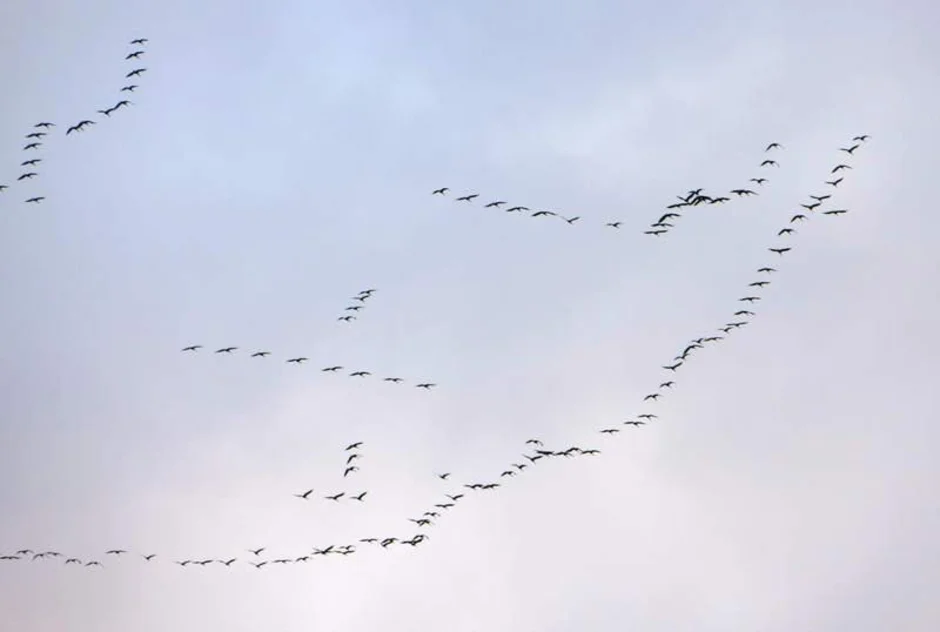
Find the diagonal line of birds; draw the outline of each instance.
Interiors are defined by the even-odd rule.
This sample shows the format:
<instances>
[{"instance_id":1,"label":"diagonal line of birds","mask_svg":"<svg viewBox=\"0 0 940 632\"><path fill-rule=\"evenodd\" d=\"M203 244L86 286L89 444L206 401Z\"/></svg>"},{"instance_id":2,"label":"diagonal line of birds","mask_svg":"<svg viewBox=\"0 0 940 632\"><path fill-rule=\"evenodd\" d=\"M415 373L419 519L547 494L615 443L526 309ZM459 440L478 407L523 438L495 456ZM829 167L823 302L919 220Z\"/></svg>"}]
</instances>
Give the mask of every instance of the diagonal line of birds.
<instances>
[{"instance_id":1,"label":"diagonal line of birds","mask_svg":"<svg viewBox=\"0 0 940 632\"><path fill-rule=\"evenodd\" d=\"M603 437L612 437L621 433L625 426L637 428L659 419L653 407L675 389L677 372L700 350L726 339L729 335L750 323L756 314L752 307L763 299L762 292L771 282L770 277L779 270L771 265L793 250L792 241L798 228L815 217L836 217L848 213L848 208L826 208L844 178L844 171L854 169L850 164L840 162L832 167L828 177L834 178L820 183L821 190L812 194L775 234L779 243L766 248L773 260L756 268L754 280L750 281L733 309L729 320L710 332L687 341L673 358L660 367L665 372L658 381L658 386L642 397L642 411L616 425L594 430ZM502 486L504 480L516 477L542 460L560 457L592 456L602 454L599 448L574 445L546 449L540 438L528 438L517 462L508 463L492 480L462 482L457 488L448 489L420 515L406 519L422 530L432 527L470 493L496 490ZM348 555L358 552L360 545L374 546L384 550L394 545L416 546L430 539L426 533L360 538L356 542L312 546L309 551L296 551L289 556L263 557L269 546L249 548L231 556L166 559L181 568L212 565L230 567L237 562L250 564L256 568L309 562L317 556ZM147 564L159 563L165 559L153 552L130 553L128 549L116 548L105 550L103 554L79 557L52 550L20 548L0 556L0 561L61 561L64 565L91 568L104 566L103 560L118 560L131 555L137 556ZM301 502L320 501L338 504L366 503L371 490L321 489L309 486L306 490L291 492L290 496ZM360 469L360 462L364 457L364 441L353 441L342 450L342 480L351 482ZM680 197L679 207L722 203L722 197L710 197L697 188ZM851 157L870 137L866 134L853 137L848 147L840 147L839 151ZM360 307L378 290L372 288L356 294L352 307ZM437 479L449 484L453 473L445 471L433 474ZM240 348L232 346L216 349L215 354L230 355ZM285 359L289 363L301 364L309 358L298 356ZM359 370L348 374L354 377L368 377L372 372ZM337 365L323 368L322 372L338 372L344 367ZM250 357L263 358L271 354L266 351L254 351ZM741 189L730 192L745 197L756 193ZM196 352L203 345L188 345L183 352ZM783 148L779 143L770 143L765 151ZM477 194L458 197L462 201L473 201ZM777 166L774 160L764 160L762 167ZM435 383L419 383L416 387L433 388ZM531 215L555 216L555 212L537 212ZM498 200L486 206L496 208L505 203ZM448 188L434 190L435 195L445 195ZM563 218L571 225L579 218ZM400 382L399 378L383 378L390 382ZM673 226L658 226L657 230L667 230ZM763 178L754 178L758 185L763 185ZM132 43L143 44L147 40L141 39ZM529 210L519 206L516 210Z\"/></svg>"},{"instance_id":2,"label":"diagonal line of birds","mask_svg":"<svg viewBox=\"0 0 940 632\"><path fill-rule=\"evenodd\" d=\"M25 135L26 144L21 149L30 156L19 164L23 171L15 179L15 183L26 183L31 182L40 175L39 166L44 160L45 137L49 136L58 124L48 121L41 121L33 125L32 131ZM134 81L148 71L146 67L136 67L125 74L125 85L118 91L122 95L114 105L96 111L109 119L112 114L133 104L130 100L123 98L124 93L134 93L140 85L133 83L127 83L126 80ZM129 63L138 61L146 52L144 46L148 43L148 38L136 38L129 43L136 48L125 55L124 60ZM75 133L81 132L98 123L91 118L83 118L76 123L67 127L64 135L67 137ZM29 197L24 200L23 204L38 204L47 199L45 195L28 193ZM5 193L13 185L9 183L0 183L0 194Z\"/></svg>"}]
</instances>

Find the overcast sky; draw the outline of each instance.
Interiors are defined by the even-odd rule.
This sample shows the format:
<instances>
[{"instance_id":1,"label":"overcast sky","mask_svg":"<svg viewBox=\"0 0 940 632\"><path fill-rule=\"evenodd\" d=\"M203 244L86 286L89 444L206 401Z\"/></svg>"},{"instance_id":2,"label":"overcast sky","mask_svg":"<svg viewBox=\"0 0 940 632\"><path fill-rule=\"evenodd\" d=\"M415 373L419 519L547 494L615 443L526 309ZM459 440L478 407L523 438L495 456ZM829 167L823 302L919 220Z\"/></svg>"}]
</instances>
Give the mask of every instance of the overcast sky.
<instances>
[{"instance_id":1,"label":"overcast sky","mask_svg":"<svg viewBox=\"0 0 940 632\"><path fill-rule=\"evenodd\" d=\"M940 628L940 539L937 377L940 261L935 193L940 92L939 11L928 1L553 2L184 2L12 0L0 17L0 223L0 556L24 549L62 551L60 559L0 561L0 628L22 632L369 631L697 631L932 632ZM713 196L746 186L760 195L687 210L663 237L642 234L679 195L699 186ZM295 558L327 545L427 533L420 546L358 544L355 554L316 556L306 563L250 567L248 548L267 547L257 559ZM673 375L663 369L694 337L715 335L753 293L752 323L695 353ZM600 455L544 459L512 479L499 474L522 458L528 438L540 438L547 449L596 448ZM407 522L461 491L467 495L426 528ZM336 321L357 292L378 288L351 323ZM362 440L360 470L343 479L345 445ZM22 150L35 122L57 123L36 150ZM793 236L775 235L801 210L812 217ZM180 567L172 561L233 558L232 566ZM140 60L125 61L135 37L150 38ZM872 135L851 157L838 150L858 134ZM676 383L657 403L641 401L668 378ZM644 411L660 417L642 428L621 425ZM472 493L463 483L498 481L497 490ZM123 98L134 102L106 117L95 113ZM832 193L815 215L798 206ZM98 123L66 137L64 131L84 118ZM572 226L536 210L581 217ZM32 157L38 177L17 182ZM72 556L103 568L63 564ZM793 246L783 257L766 248Z\"/></svg>"}]
</instances>

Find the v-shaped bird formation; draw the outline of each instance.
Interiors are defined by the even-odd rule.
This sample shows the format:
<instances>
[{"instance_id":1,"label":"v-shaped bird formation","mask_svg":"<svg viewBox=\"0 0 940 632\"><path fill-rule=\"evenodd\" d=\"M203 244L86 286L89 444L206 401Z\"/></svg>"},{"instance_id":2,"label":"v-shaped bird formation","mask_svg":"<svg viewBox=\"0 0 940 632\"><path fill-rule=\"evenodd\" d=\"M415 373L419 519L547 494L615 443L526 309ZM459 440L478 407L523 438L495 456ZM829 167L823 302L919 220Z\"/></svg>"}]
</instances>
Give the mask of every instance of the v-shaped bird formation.
<instances>
[{"instance_id":1,"label":"v-shaped bird formation","mask_svg":"<svg viewBox=\"0 0 940 632\"><path fill-rule=\"evenodd\" d=\"M23 171L15 178L14 183L32 183L40 174L40 165L44 160L44 150L46 139L58 124L48 121L41 121L33 125L33 129L25 135L25 145L21 148L29 156L19 164ZM137 60L146 53L144 45L149 41L145 38L136 38L129 43L136 48L125 55L125 62ZM84 131L98 123L92 118L82 118L78 121L66 127L65 136ZM110 118L115 112L134 104L126 98L119 98L112 106L97 110L97 114ZM46 200L46 196L34 191L25 194L24 204L38 204ZM148 68L138 67L127 73L124 79L133 79L141 76ZM131 83L125 85L120 89L120 93L132 93L140 86ZM0 184L0 194L10 190L12 183ZM0 197L0 205L4 199Z\"/></svg>"},{"instance_id":2,"label":"v-shaped bird formation","mask_svg":"<svg viewBox=\"0 0 940 632\"><path fill-rule=\"evenodd\" d=\"M110 548L79 554L17 546L0 555L0 561L11 563L34 562L89 569L129 563L133 559L145 565L168 563L187 569L210 566L230 568L238 562L259 569L283 565L314 562L319 557L352 555L368 547L379 551L403 545L414 547L431 539L426 532L452 514L454 509L472 494L495 491L545 460L601 455L600 447L574 444L546 448L539 438L526 439L518 458L505 465L486 479L457 481L450 471L428 473L438 480L442 491L421 514L404 518L399 531L391 533L350 535L348 542L314 543L302 550L275 552L276 543L251 544L221 556L201 554L180 560L150 551L131 552L126 548ZM827 178L795 208L786 210L786 218L775 234L776 241L767 247L769 261L757 262L753 276L729 310L727 321L680 344L675 355L662 363L653 387L643 395L636 411L595 430L597 440L609 440L659 419L656 406L675 389L680 371L702 350L712 347L751 322L784 256L790 254L800 230L815 218L835 218L848 213L848 209L829 206L851 165L841 160L832 166ZM299 481L295 488L284 492L285 501L343 506L366 504L376 491L353 487L367 461L364 442L357 439L340 451L335 483ZM655 236L666 234L686 210L702 205L721 205L732 199L756 196L769 177L752 177L747 185L711 195L702 188L691 189L660 211L660 217L643 232ZM32 154L20 164L24 171L15 179L16 186L29 186L38 176L45 139L57 125L41 120L27 136L23 150ZM482 207L531 217L561 219L571 227L582 220L581 214L567 215L555 210L539 210L493 198ZM125 61L135 65L125 76L129 82L120 89L120 93L134 93L139 86L134 82L148 70L136 64L145 54L146 37L131 41L135 48L125 55ZM368 288L354 295L337 318L346 325L356 320L378 289ZM261 362L273 354L265 349L243 350L239 345L214 348L212 356L231 356L240 353ZM357 378L375 377L373 371L360 368L349 370L341 364L322 363L319 373L340 373ZM758 169L768 170L780 167L775 157L784 148L778 141L767 144ZM839 147L840 159L851 160L870 138L865 134L853 137L847 147ZM82 133L98 123L91 118L82 118L65 128L64 136ZM107 119L133 103L122 98L96 112ZM281 358L285 364L301 365L311 361L310 355L288 354ZM472 192L453 197L456 202L472 205L481 194ZM434 381L413 381L413 387L431 391L438 385ZM46 198L33 192L26 194L25 203L39 204ZM407 383L402 377L382 374L381 381L394 384ZM203 344L187 344L181 351L191 355L202 350ZM431 193L437 197L448 197L449 187L439 187ZM605 221L604 226L618 230L626 220ZM7 192L11 184L2 184L0 193Z\"/></svg>"}]
</instances>

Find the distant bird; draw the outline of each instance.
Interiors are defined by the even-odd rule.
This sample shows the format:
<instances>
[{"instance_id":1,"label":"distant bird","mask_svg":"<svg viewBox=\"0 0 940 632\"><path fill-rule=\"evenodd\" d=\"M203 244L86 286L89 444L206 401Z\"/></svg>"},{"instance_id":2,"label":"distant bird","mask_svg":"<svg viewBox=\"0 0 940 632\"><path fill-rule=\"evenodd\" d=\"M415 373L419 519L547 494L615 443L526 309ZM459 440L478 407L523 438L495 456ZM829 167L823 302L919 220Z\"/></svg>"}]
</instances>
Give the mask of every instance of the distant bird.
<instances>
[{"instance_id":1,"label":"distant bird","mask_svg":"<svg viewBox=\"0 0 940 632\"><path fill-rule=\"evenodd\" d=\"M775 148L783 148L781 144L776 142L772 142L766 147L765 152Z\"/></svg>"},{"instance_id":2,"label":"distant bird","mask_svg":"<svg viewBox=\"0 0 940 632\"><path fill-rule=\"evenodd\" d=\"M38 175L38 173L34 172L29 172L21 175L17 178L17 181L21 181L23 180L32 178Z\"/></svg>"},{"instance_id":3,"label":"distant bird","mask_svg":"<svg viewBox=\"0 0 940 632\"><path fill-rule=\"evenodd\" d=\"M363 444L362 440L348 445L344 450L344 451L348 451L353 450L360 448Z\"/></svg>"},{"instance_id":4,"label":"distant bird","mask_svg":"<svg viewBox=\"0 0 940 632\"><path fill-rule=\"evenodd\" d=\"M33 132L28 134L24 137L27 139L40 139L44 137L48 133L44 132Z\"/></svg>"},{"instance_id":5,"label":"distant bird","mask_svg":"<svg viewBox=\"0 0 940 632\"><path fill-rule=\"evenodd\" d=\"M667 229L656 229L654 230L650 230L644 231L644 234L655 235L653 236L658 236L667 232Z\"/></svg>"},{"instance_id":6,"label":"distant bird","mask_svg":"<svg viewBox=\"0 0 940 632\"><path fill-rule=\"evenodd\" d=\"M48 122L41 122L34 125L35 128L48 128L53 127L56 125L54 123Z\"/></svg>"},{"instance_id":7,"label":"distant bird","mask_svg":"<svg viewBox=\"0 0 940 632\"><path fill-rule=\"evenodd\" d=\"M359 471L358 467L354 465L347 467L344 471L343 477L345 478L349 474L353 472Z\"/></svg>"},{"instance_id":8,"label":"distant bird","mask_svg":"<svg viewBox=\"0 0 940 632\"><path fill-rule=\"evenodd\" d=\"M294 494L294 496L304 500L308 500L310 495L312 494L314 490L310 489L300 494Z\"/></svg>"},{"instance_id":9,"label":"distant bird","mask_svg":"<svg viewBox=\"0 0 940 632\"><path fill-rule=\"evenodd\" d=\"M758 281L749 283L750 288L751 287L763 287L769 284L771 282L769 281Z\"/></svg>"},{"instance_id":10,"label":"distant bird","mask_svg":"<svg viewBox=\"0 0 940 632\"><path fill-rule=\"evenodd\" d=\"M761 185L768 180L765 178L751 178L750 181L756 183L760 185Z\"/></svg>"},{"instance_id":11,"label":"distant bird","mask_svg":"<svg viewBox=\"0 0 940 632\"><path fill-rule=\"evenodd\" d=\"M524 443L529 444L541 446L543 445L541 441L537 439L529 439Z\"/></svg>"},{"instance_id":12,"label":"distant bird","mask_svg":"<svg viewBox=\"0 0 940 632\"><path fill-rule=\"evenodd\" d=\"M139 68L133 70L126 74L125 78L131 78L129 77L139 76L148 69L144 68Z\"/></svg>"},{"instance_id":13,"label":"distant bird","mask_svg":"<svg viewBox=\"0 0 940 632\"><path fill-rule=\"evenodd\" d=\"M769 248L768 250L777 254L781 255L791 250L790 246L783 248Z\"/></svg>"},{"instance_id":14,"label":"distant bird","mask_svg":"<svg viewBox=\"0 0 940 632\"><path fill-rule=\"evenodd\" d=\"M113 549L105 552L105 554L116 555L120 556L119 555L127 553L127 551L126 550L118 549Z\"/></svg>"},{"instance_id":15,"label":"distant bird","mask_svg":"<svg viewBox=\"0 0 940 632\"><path fill-rule=\"evenodd\" d=\"M416 385L416 388L424 388L428 390L437 385L433 383L421 383Z\"/></svg>"},{"instance_id":16,"label":"distant bird","mask_svg":"<svg viewBox=\"0 0 940 632\"><path fill-rule=\"evenodd\" d=\"M128 85L121 88L120 91L123 92L125 91L130 92L134 92L138 86L139 85L133 84L132 85Z\"/></svg>"},{"instance_id":17,"label":"distant bird","mask_svg":"<svg viewBox=\"0 0 940 632\"><path fill-rule=\"evenodd\" d=\"M352 315L345 315L347 316L342 316L337 319L337 320L341 321L350 322L356 319L356 317Z\"/></svg>"},{"instance_id":18,"label":"distant bird","mask_svg":"<svg viewBox=\"0 0 940 632\"><path fill-rule=\"evenodd\" d=\"M806 220L806 216L802 214L796 214L790 219L790 223L792 223L798 221L804 221Z\"/></svg>"},{"instance_id":19,"label":"distant bird","mask_svg":"<svg viewBox=\"0 0 940 632\"><path fill-rule=\"evenodd\" d=\"M42 144L41 142L33 142L28 144L23 147L23 150L35 149L39 148Z\"/></svg>"},{"instance_id":20,"label":"distant bird","mask_svg":"<svg viewBox=\"0 0 940 632\"><path fill-rule=\"evenodd\" d=\"M852 140L854 141L858 141L865 142L870 136L866 134L865 135L855 136Z\"/></svg>"},{"instance_id":21,"label":"distant bird","mask_svg":"<svg viewBox=\"0 0 940 632\"><path fill-rule=\"evenodd\" d=\"M839 164L831 170L831 173L836 173L839 171L846 169L852 169L852 167L848 165L843 164Z\"/></svg>"},{"instance_id":22,"label":"distant bird","mask_svg":"<svg viewBox=\"0 0 940 632\"><path fill-rule=\"evenodd\" d=\"M467 201L469 202L473 200L478 197L479 197L479 194L469 194L471 195L462 196L455 199L455 201Z\"/></svg>"},{"instance_id":23,"label":"distant bird","mask_svg":"<svg viewBox=\"0 0 940 632\"><path fill-rule=\"evenodd\" d=\"M22 162L20 166L32 166L37 164L43 160L40 158L33 158Z\"/></svg>"},{"instance_id":24,"label":"distant bird","mask_svg":"<svg viewBox=\"0 0 940 632\"><path fill-rule=\"evenodd\" d=\"M366 371L356 371L351 373L348 375L355 377L361 377L370 376L372 372Z\"/></svg>"},{"instance_id":25,"label":"distant bird","mask_svg":"<svg viewBox=\"0 0 940 632\"><path fill-rule=\"evenodd\" d=\"M571 218L566 218L562 217L569 225L573 224L575 222L580 219L580 216L575 216Z\"/></svg>"},{"instance_id":26,"label":"distant bird","mask_svg":"<svg viewBox=\"0 0 940 632\"><path fill-rule=\"evenodd\" d=\"M826 181L826 184L830 185L834 187L838 186L838 184L844 179L841 177L833 181Z\"/></svg>"},{"instance_id":27,"label":"distant bird","mask_svg":"<svg viewBox=\"0 0 940 632\"><path fill-rule=\"evenodd\" d=\"M308 361L308 358L304 357L294 357L296 358L291 358L285 361L288 363L293 363L300 364L306 361Z\"/></svg>"},{"instance_id":28,"label":"distant bird","mask_svg":"<svg viewBox=\"0 0 940 632\"><path fill-rule=\"evenodd\" d=\"M773 160L765 160L759 165L762 166L779 166L777 162Z\"/></svg>"},{"instance_id":29,"label":"distant bird","mask_svg":"<svg viewBox=\"0 0 940 632\"><path fill-rule=\"evenodd\" d=\"M821 202L818 202L818 201L808 205L806 204L801 204L802 207L807 209L808 210L812 211L819 206L820 206Z\"/></svg>"},{"instance_id":30,"label":"distant bird","mask_svg":"<svg viewBox=\"0 0 940 632\"><path fill-rule=\"evenodd\" d=\"M437 474L438 478L442 480L447 480L451 473L450 472L446 472L446 473Z\"/></svg>"},{"instance_id":31,"label":"distant bird","mask_svg":"<svg viewBox=\"0 0 940 632\"><path fill-rule=\"evenodd\" d=\"M860 146L859 144L855 144L848 148L840 148L840 152L841 151L845 152L851 155Z\"/></svg>"},{"instance_id":32,"label":"distant bird","mask_svg":"<svg viewBox=\"0 0 940 632\"><path fill-rule=\"evenodd\" d=\"M665 365L661 368L668 370L670 370L674 372L684 363L682 362L678 362L678 363L671 365Z\"/></svg>"},{"instance_id":33,"label":"distant bird","mask_svg":"<svg viewBox=\"0 0 940 632\"><path fill-rule=\"evenodd\" d=\"M830 198L832 196L828 194L826 195L818 196L814 195L810 195L811 198L819 202L825 201L825 200Z\"/></svg>"},{"instance_id":34,"label":"distant bird","mask_svg":"<svg viewBox=\"0 0 940 632\"><path fill-rule=\"evenodd\" d=\"M443 188L435 189L432 193L432 195L436 194L437 195L445 195L448 190L449 192L449 187L441 187Z\"/></svg>"},{"instance_id":35,"label":"distant bird","mask_svg":"<svg viewBox=\"0 0 940 632\"><path fill-rule=\"evenodd\" d=\"M343 367L338 365L336 366L332 366L321 369L321 371L326 372L335 372L345 367Z\"/></svg>"},{"instance_id":36,"label":"distant bird","mask_svg":"<svg viewBox=\"0 0 940 632\"><path fill-rule=\"evenodd\" d=\"M620 430L616 428L608 428L600 430L600 433L605 434L612 434L620 432Z\"/></svg>"},{"instance_id":37,"label":"distant bird","mask_svg":"<svg viewBox=\"0 0 940 632\"><path fill-rule=\"evenodd\" d=\"M38 197L33 197L26 200L24 201L27 203L38 203L45 199L45 197L43 196L36 196Z\"/></svg>"},{"instance_id":38,"label":"distant bird","mask_svg":"<svg viewBox=\"0 0 940 632\"><path fill-rule=\"evenodd\" d=\"M144 38L140 38L133 40L129 43L132 45L143 45L149 41L148 39Z\"/></svg>"},{"instance_id":39,"label":"distant bird","mask_svg":"<svg viewBox=\"0 0 940 632\"><path fill-rule=\"evenodd\" d=\"M795 230L791 228L784 228L780 230L779 230L777 234L778 236L787 235L795 233Z\"/></svg>"},{"instance_id":40,"label":"distant bird","mask_svg":"<svg viewBox=\"0 0 940 632\"><path fill-rule=\"evenodd\" d=\"M748 310L739 310L734 313L734 316L753 316L754 314L755 313Z\"/></svg>"},{"instance_id":41,"label":"distant bird","mask_svg":"<svg viewBox=\"0 0 940 632\"><path fill-rule=\"evenodd\" d=\"M265 357L271 354L270 353L269 351L260 351L252 353L250 357Z\"/></svg>"},{"instance_id":42,"label":"distant bird","mask_svg":"<svg viewBox=\"0 0 940 632\"><path fill-rule=\"evenodd\" d=\"M399 383L399 382L403 381L403 379L399 377L385 377L383 381L395 383Z\"/></svg>"},{"instance_id":43,"label":"distant bird","mask_svg":"<svg viewBox=\"0 0 940 632\"><path fill-rule=\"evenodd\" d=\"M731 193L739 196L754 195L757 193L749 189L736 189L730 191Z\"/></svg>"},{"instance_id":44,"label":"distant bird","mask_svg":"<svg viewBox=\"0 0 940 632\"><path fill-rule=\"evenodd\" d=\"M737 299L741 302L753 302L761 300L761 298L757 296L747 296L745 297Z\"/></svg>"},{"instance_id":45,"label":"distant bird","mask_svg":"<svg viewBox=\"0 0 940 632\"><path fill-rule=\"evenodd\" d=\"M616 222L611 222L606 224L607 227L618 228L622 225L622 222L618 221Z\"/></svg>"},{"instance_id":46,"label":"distant bird","mask_svg":"<svg viewBox=\"0 0 940 632\"><path fill-rule=\"evenodd\" d=\"M229 347L221 348L215 351L215 353L229 353L229 354L238 349L238 347L237 347L231 346L233 347Z\"/></svg>"},{"instance_id":47,"label":"distant bird","mask_svg":"<svg viewBox=\"0 0 940 632\"><path fill-rule=\"evenodd\" d=\"M252 553L256 556L260 555L260 553L264 551L266 547L262 547L254 550L247 550Z\"/></svg>"},{"instance_id":48,"label":"distant bird","mask_svg":"<svg viewBox=\"0 0 940 632\"><path fill-rule=\"evenodd\" d=\"M489 203L484 206L484 208L497 208L500 206L505 204L506 202L501 200L497 200Z\"/></svg>"},{"instance_id":49,"label":"distant bird","mask_svg":"<svg viewBox=\"0 0 940 632\"><path fill-rule=\"evenodd\" d=\"M125 57L125 60L137 59L138 58L146 52L141 50L139 51L135 51L129 54Z\"/></svg>"},{"instance_id":50,"label":"distant bird","mask_svg":"<svg viewBox=\"0 0 940 632\"><path fill-rule=\"evenodd\" d=\"M834 216L843 214L847 213L847 209L834 209L832 210L824 211L823 214L826 215L834 215Z\"/></svg>"},{"instance_id":51,"label":"distant bird","mask_svg":"<svg viewBox=\"0 0 940 632\"><path fill-rule=\"evenodd\" d=\"M762 267L757 270L758 273L771 273L776 272L776 269L771 267Z\"/></svg>"},{"instance_id":52,"label":"distant bird","mask_svg":"<svg viewBox=\"0 0 940 632\"><path fill-rule=\"evenodd\" d=\"M189 351L195 351L203 347L202 345L191 345L180 349L184 352Z\"/></svg>"},{"instance_id":53,"label":"distant bird","mask_svg":"<svg viewBox=\"0 0 940 632\"><path fill-rule=\"evenodd\" d=\"M142 555L143 559L147 560L145 561L151 561L155 556L156 558L156 554L150 554L148 555Z\"/></svg>"},{"instance_id":54,"label":"distant bird","mask_svg":"<svg viewBox=\"0 0 940 632\"><path fill-rule=\"evenodd\" d=\"M345 495L345 492L341 492L332 496L325 496L325 498L330 500L337 501Z\"/></svg>"},{"instance_id":55,"label":"distant bird","mask_svg":"<svg viewBox=\"0 0 940 632\"><path fill-rule=\"evenodd\" d=\"M652 393L654 394L649 394L644 397L642 401L652 400L656 400L660 397L660 393Z\"/></svg>"},{"instance_id":56,"label":"distant bird","mask_svg":"<svg viewBox=\"0 0 940 632\"><path fill-rule=\"evenodd\" d=\"M674 381L668 381L661 383L658 388L670 388L674 385Z\"/></svg>"},{"instance_id":57,"label":"distant bird","mask_svg":"<svg viewBox=\"0 0 940 632\"><path fill-rule=\"evenodd\" d=\"M362 502L364 501L364 498L368 492L364 491L357 495L351 496L352 499L355 500Z\"/></svg>"},{"instance_id":58,"label":"distant bird","mask_svg":"<svg viewBox=\"0 0 940 632\"><path fill-rule=\"evenodd\" d=\"M645 421L626 421L625 420L624 425L631 425L636 426L645 425Z\"/></svg>"},{"instance_id":59,"label":"distant bird","mask_svg":"<svg viewBox=\"0 0 940 632\"><path fill-rule=\"evenodd\" d=\"M518 212L531 210L527 207L523 206L514 206L509 208L508 209L507 207L506 212Z\"/></svg>"}]
</instances>

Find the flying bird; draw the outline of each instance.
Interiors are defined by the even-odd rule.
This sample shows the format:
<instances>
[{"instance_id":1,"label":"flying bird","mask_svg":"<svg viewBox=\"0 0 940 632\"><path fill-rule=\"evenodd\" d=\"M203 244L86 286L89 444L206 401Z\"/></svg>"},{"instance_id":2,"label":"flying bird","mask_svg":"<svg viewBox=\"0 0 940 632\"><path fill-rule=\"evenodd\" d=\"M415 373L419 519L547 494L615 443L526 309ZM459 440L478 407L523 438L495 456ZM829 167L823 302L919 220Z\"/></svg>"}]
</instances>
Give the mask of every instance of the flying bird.
<instances>
[{"instance_id":1,"label":"flying bird","mask_svg":"<svg viewBox=\"0 0 940 632\"><path fill-rule=\"evenodd\" d=\"M354 443L347 445L344 451L348 451L352 450L357 449L363 445L363 441L359 441Z\"/></svg>"},{"instance_id":2,"label":"flying bird","mask_svg":"<svg viewBox=\"0 0 940 632\"><path fill-rule=\"evenodd\" d=\"M844 169L852 169L852 167L848 165L843 164L839 164L831 170L831 173L836 173Z\"/></svg>"},{"instance_id":3,"label":"flying bird","mask_svg":"<svg viewBox=\"0 0 940 632\"><path fill-rule=\"evenodd\" d=\"M314 490L310 489L300 494L294 494L294 496L304 500L308 500L310 495L312 494Z\"/></svg>"},{"instance_id":4,"label":"flying bird","mask_svg":"<svg viewBox=\"0 0 940 632\"><path fill-rule=\"evenodd\" d=\"M43 196L36 196L38 197L33 197L26 200L24 201L27 203L38 203L45 199L45 197Z\"/></svg>"},{"instance_id":5,"label":"flying bird","mask_svg":"<svg viewBox=\"0 0 940 632\"><path fill-rule=\"evenodd\" d=\"M424 388L428 390L437 385L434 383L421 383L416 385L416 388Z\"/></svg>"},{"instance_id":6,"label":"flying bird","mask_svg":"<svg viewBox=\"0 0 940 632\"><path fill-rule=\"evenodd\" d=\"M143 45L149 41L148 39L144 38L140 38L133 40L129 43L132 45Z\"/></svg>"},{"instance_id":7,"label":"flying bird","mask_svg":"<svg viewBox=\"0 0 940 632\"><path fill-rule=\"evenodd\" d=\"M455 199L455 201L471 201L480 196L478 195L480 194L469 194L471 195L462 196Z\"/></svg>"},{"instance_id":8,"label":"flying bird","mask_svg":"<svg viewBox=\"0 0 940 632\"><path fill-rule=\"evenodd\" d=\"M855 144L848 148L840 148L840 152L841 151L845 152L851 155L859 146L860 148L860 144Z\"/></svg>"},{"instance_id":9,"label":"flying bird","mask_svg":"<svg viewBox=\"0 0 940 632\"><path fill-rule=\"evenodd\" d=\"M296 358L291 358L285 361L288 363L293 363L300 364L308 360L308 358L304 357L294 357Z\"/></svg>"},{"instance_id":10,"label":"flying bird","mask_svg":"<svg viewBox=\"0 0 940 632\"><path fill-rule=\"evenodd\" d=\"M35 149L39 148L42 144L41 142L33 142L28 144L23 147L23 150Z\"/></svg>"},{"instance_id":11,"label":"flying bird","mask_svg":"<svg viewBox=\"0 0 940 632\"><path fill-rule=\"evenodd\" d=\"M449 187L441 187L443 188L435 189L432 193L432 195L436 194L437 195L445 195L448 190L449 192Z\"/></svg>"},{"instance_id":12,"label":"flying bird","mask_svg":"<svg viewBox=\"0 0 940 632\"><path fill-rule=\"evenodd\" d=\"M215 351L215 353L232 353L233 351L238 349L238 347L237 347L231 346L233 347L229 347L221 348Z\"/></svg>"},{"instance_id":13,"label":"flying bird","mask_svg":"<svg viewBox=\"0 0 940 632\"><path fill-rule=\"evenodd\" d=\"M189 351L195 351L203 347L201 346L203 345L191 345L180 349L184 352Z\"/></svg>"},{"instance_id":14,"label":"flying bird","mask_svg":"<svg viewBox=\"0 0 940 632\"><path fill-rule=\"evenodd\" d=\"M767 159L769 160L765 160L759 165L762 166L779 166L777 162L773 160Z\"/></svg>"},{"instance_id":15,"label":"flying bird","mask_svg":"<svg viewBox=\"0 0 940 632\"><path fill-rule=\"evenodd\" d=\"M826 184L830 185L834 187L838 186L838 184L843 180L843 176L833 181L826 181Z\"/></svg>"},{"instance_id":16,"label":"flying bird","mask_svg":"<svg viewBox=\"0 0 940 632\"><path fill-rule=\"evenodd\" d=\"M489 203L484 206L484 208L497 208L500 206L505 204L506 202L501 200L497 200Z\"/></svg>"},{"instance_id":17,"label":"flying bird","mask_svg":"<svg viewBox=\"0 0 940 632\"><path fill-rule=\"evenodd\" d=\"M777 254L781 255L791 250L790 246L783 248L769 248L768 250Z\"/></svg>"},{"instance_id":18,"label":"flying bird","mask_svg":"<svg viewBox=\"0 0 940 632\"><path fill-rule=\"evenodd\" d=\"M141 50L139 51L135 51L129 54L125 57L125 60L137 59L138 58L146 52Z\"/></svg>"},{"instance_id":19,"label":"flying bird","mask_svg":"<svg viewBox=\"0 0 940 632\"><path fill-rule=\"evenodd\" d=\"M148 69L144 68L139 68L131 71L125 76L125 78L129 78L135 76L139 76Z\"/></svg>"},{"instance_id":20,"label":"flying bird","mask_svg":"<svg viewBox=\"0 0 940 632\"><path fill-rule=\"evenodd\" d=\"M269 351L260 351L252 353L250 357L265 357L271 354L270 353Z\"/></svg>"}]
</instances>

